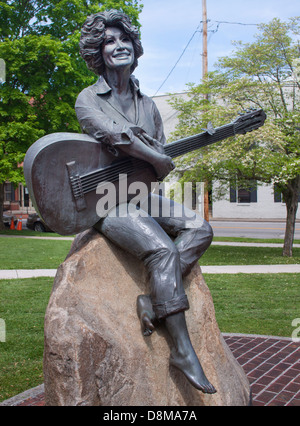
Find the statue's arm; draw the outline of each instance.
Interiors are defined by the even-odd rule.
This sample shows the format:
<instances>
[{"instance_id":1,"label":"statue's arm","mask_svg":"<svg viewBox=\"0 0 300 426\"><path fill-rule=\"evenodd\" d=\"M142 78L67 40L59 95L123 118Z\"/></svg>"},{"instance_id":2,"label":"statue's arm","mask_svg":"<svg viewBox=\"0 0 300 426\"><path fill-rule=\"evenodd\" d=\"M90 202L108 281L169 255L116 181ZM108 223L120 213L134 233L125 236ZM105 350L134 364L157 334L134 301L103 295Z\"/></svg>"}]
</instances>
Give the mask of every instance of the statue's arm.
<instances>
[{"instance_id":1,"label":"statue's arm","mask_svg":"<svg viewBox=\"0 0 300 426\"><path fill-rule=\"evenodd\" d=\"M172 159L164 154L163 150L158 145L162 145L164 142L162 123L158 121L160 116L156 116L157 126L156 136L159 140L151 138L147 135L143 134L139 137L138 133L132 131L129 125L119 125L110 117L102 111L96 103L92 96L88 97L84 92L79 95L75 105L75 109L79 123L83 131L96 139L110 145L116 146L125 153L131 156L148 162L153 165L157 175L162 180L174 167Z\"/></svg>"},{"instance_id":2,"label":"statue's arm","mask_svg":"<svg viewBox=\"0 0 300 426\"><path fill-rule=\"evenodd\" d=\"M92 97L88 98L80 93L75 105L75 111L80 125L83 132L93 137L97 140L105 143L109 145L128 145L132 143L133 133L129 126L121 125L117 123L100 109L99 108Z\"/></svg>"}]
</instances>

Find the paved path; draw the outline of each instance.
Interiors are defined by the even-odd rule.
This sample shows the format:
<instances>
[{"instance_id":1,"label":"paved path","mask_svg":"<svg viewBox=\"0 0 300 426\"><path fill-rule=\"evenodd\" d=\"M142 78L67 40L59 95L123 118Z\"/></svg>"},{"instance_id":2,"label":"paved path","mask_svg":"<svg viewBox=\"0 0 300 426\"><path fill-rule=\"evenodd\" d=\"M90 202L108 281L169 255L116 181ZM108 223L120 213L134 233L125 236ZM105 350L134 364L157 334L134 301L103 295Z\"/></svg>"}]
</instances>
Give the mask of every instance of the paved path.
<instances>
[{"instance_id":1,"label":"paved path","mask_svg":"<svg viewBox=\"0 0 300 426\"><path fill-rule=\"evenodd\" d=\"M291 339L271 336L265 336L234 334L224 334L225 339L233 354L244 370L251 385L254 406L300 406L300 342L296 342ZM226 274L245 273L300 273L300 265L229 265L224 266L201 266L203 274L216 273ZM2 402L1 406L45 406L44 387L42 385ZM0 270L0 279L15 279L46 276L53 278L56 274L56 269L39 269L35 270ZM282 247L281 244L234 243L214 242L213 245L221 245ZM60 237L49 237L53 239L63 239ZM44 237L26 237L39 239ZM64 239L72 240L74 238L68 237Z\"/></svg>"},{"instance_id":2,"label":"paved path","mask_svg":"<svg viewBox=\"0 0 300 426\"><path fill-rule=\"evenodd\" d=\"M202 274L236 274L240 273L251 274L263 274L268 273L266 274L275 273L300 273L300 265L281 265L275 264L277 265L233 265L201 266Z\"/></svg>"},{"instance_id":3,"label":"paved path","mask_svg":"<svg viewBox=\"0 0 300 426\"><path fill-rule=\"evenodd\" d=\"M246 273L250 274L257 273L261 274L266 273L300 273L300 265L234 265L202 266L201 269L204 274L229 274ZM0 270L0 279L16 279L38 277L55 277L56 273L56 269L37 269L33 270ZM258 247L266 247L281 248L282 244L273 243L225 242L214 241L211 245L220 246ZM74 237L57 237L29 236L7 235L0 235L0 237L17 238L39 239L58 240L65 240L72 241ZM300 244L294 244L294 247L300 248Z\"/></svg>"},{"instance_id":4,"label":"paved path","mask_svg":"<svg viewBox=\"0 0 300 426\"><path fill-rule=\"evenodd\" d=\"M228 246L248 247L264 247L279 248L283 248L283 243L263 243L243 242L225 242L213 241L211 245ZM300 244L293 244L293 248L300 248Z\"/></svg>"},{"instance_id":5,"label":"paved path","mask_svg":"<svg viewBox=\"0 0 300 426\"><path fill-rule=\"evenodd\" d=\"M237 360L243 368L249 380L252 392L252 406L300 406L300 343L288 338L269 336L234 334L230 334L224 333L223 337ZM41 385L0 403L0 406L45 406L44 390L44 386Z\"/></svg>"},{"instance_id":6,"label":"paved path","mask_svg":"<svg viewBox=\"0 0 300 426\"><path fill-rule=\"evenodd\" d=\"M283 243L263 243L241 242L229 242L213 241L211 245L228 246L251 247L266 247L281 248L283 247ZM0 234L0 237L9 238L16 238L37 239L58 240L62 240L73 241L75 237L53 237L49 236L45 237L41 236L34 236L16 235ZM293 244L294 249L295 248L300 248L300 244Z\"/></svg>"},{"instance_id":7,"label":"paved path","mask_svg":"<svg viewBox=\"0 0 300 426\"><path fill-rule=\"evenodd\" d=\"M36 269L34 270L0 270L0 279L20 279L25 278L44 277L55 277L57 270L55 269Z\"/></svg>"},{"instance_id":8,"label":"paved path","mask_svg":"<svg viewBox=\"0 0 300 426\"><path fill-rule=\"evenodd\" d=\"M234 274L243 273L247 274L284 273L300 273L300 265L223 265L219 266L201 266L202 274ZM0 279L20 279L24 278L45 277L55 277L57 270L55 269L36 269L34 270L0 270Z\"/></svg>"}]
</instances>

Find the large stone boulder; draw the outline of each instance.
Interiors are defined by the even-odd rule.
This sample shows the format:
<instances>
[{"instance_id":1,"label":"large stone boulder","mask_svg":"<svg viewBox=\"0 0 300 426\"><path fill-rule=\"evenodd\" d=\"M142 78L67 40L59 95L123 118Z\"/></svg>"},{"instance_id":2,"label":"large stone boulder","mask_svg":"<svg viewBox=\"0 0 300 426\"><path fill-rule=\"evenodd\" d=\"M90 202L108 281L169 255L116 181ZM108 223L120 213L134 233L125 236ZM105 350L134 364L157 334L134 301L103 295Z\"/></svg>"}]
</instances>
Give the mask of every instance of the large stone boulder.
<instances>
[{"instance_id":1,"label":"large stone boulder","mask_svg":"<svg viewBox=\"0 0 300 426\"><path fill-rule=\"evenodd\" d=\"M248 380L223 339L216 322L212 298L201 273L200 267L196 266L185 280L185 286L191 307L185 314L192 342L207 376L217 390L216 394L206 395L192 387L182 373L169 365L170 346L168 336L162 324L149 338L143 336L136 311L136 300L138 295L150 293L143 264L111 243L97 232L91 229L77 236L65 261L58 269L45 318L44 376L46 405L51 406L83 405L92 406L173 406L248 405L250 401L250 390Z\"/></svg>"}]
</instances>

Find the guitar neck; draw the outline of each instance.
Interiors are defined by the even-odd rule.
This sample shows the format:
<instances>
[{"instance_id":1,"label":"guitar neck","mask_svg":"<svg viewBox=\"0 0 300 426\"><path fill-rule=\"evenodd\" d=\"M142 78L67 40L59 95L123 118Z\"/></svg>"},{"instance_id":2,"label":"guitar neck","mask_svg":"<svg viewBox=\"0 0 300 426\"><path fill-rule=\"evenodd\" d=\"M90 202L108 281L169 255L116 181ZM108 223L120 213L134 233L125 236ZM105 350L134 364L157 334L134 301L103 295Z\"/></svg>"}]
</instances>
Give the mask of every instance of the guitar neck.
<instances>
[{"instance_id":1,"label":"guitar neck","mask_svg":"<svg viewBox=\"0 0 300 426\"><path fill-rule=\"evenodd\" d=\"M87 193L93 190L95 190L98 184L103 181L111 181L109 182L117 181L120 173L130 175L134 173L137 168L143 168L149 164L144 161L135 159L133 162L130 158L102 169L94 171L79 177L80 183L74 191L75 193L80 192ZM166 155L168 155L173 158L177 157L200 148L214 143L234 135L234 127L231 123L215 129L215 133L211 135L206 132L192 136L187 137L168 144L164 147Z\"/></svg>"},{"instance_id":2,"label":"guitar neck","mask_svg":"<svg viewBox=\"0 0 300 426\"><path fill-rule=\"evenodd\" d=\"M209 145L232 136L235 134L233 124L230 123L215 129L215 133L211 135L206 131L202 133L192 136L187 137L165 145L165 154L173 158L177 157L184 154Z\"/></svg>"},{"instance_id":3,"label":"guitar neck","mask_svg":"<svg viewBox=\"0 0 300 426\"><path fill-rule=\"evenodd\" d=\"M209 131L208 130L196 135L187 137L168 144L164 146L165 154L173 158L212 144L238 134L243 134L256 129L263 125L266 118L266 115L262 109L258 110L251 110L245 114L243 114L233 122ZM117 180L120 174L132 175L137 168L143 168L150 165L144 161L136 159L125 159L125 160L98 170L96 170L81 176L70 174L70 177L74 198L82 198L83 195L97 188L98 183L105 181L113 182ZM70 162L69 168L72 166Z\"/></svg>"}]
</instances>

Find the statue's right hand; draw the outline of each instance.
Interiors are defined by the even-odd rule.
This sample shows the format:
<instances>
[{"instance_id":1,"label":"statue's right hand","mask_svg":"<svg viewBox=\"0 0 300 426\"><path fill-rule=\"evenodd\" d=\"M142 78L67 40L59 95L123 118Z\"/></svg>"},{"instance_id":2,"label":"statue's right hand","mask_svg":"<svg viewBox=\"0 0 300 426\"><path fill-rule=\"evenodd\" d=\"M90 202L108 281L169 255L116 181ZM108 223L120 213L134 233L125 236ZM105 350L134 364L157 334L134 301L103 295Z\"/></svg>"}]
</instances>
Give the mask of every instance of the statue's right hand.
<instances>
[{"instance_id":1,"label":"statue's right hand","mask_svg":"<svg viewBox=\"0 0 300 426\"><path fill-rule=\"evenodd\" d=\"M148 143L144 143L139 137L135 136L132 144L126 145L121 145L121 149L128 155L145 161L149 163L154 167L158 180L163 180L175 167L171 157L159 152L151 147Z\"/></svg>"},{"instance_id":2,"label":"statue's right hand","mask_svg":"<svg viewBox=\"0 0 300 426\"><path fill-rule=\"evenodd\" d=\"M157 177L158 180L161 181L175 168L175 164L173 163L172 158L166 155L162 154L158 154L155 160L152 164L155 170Z\"/></svg>"}]
</instances>

